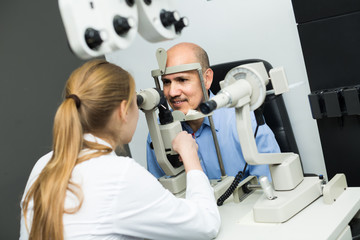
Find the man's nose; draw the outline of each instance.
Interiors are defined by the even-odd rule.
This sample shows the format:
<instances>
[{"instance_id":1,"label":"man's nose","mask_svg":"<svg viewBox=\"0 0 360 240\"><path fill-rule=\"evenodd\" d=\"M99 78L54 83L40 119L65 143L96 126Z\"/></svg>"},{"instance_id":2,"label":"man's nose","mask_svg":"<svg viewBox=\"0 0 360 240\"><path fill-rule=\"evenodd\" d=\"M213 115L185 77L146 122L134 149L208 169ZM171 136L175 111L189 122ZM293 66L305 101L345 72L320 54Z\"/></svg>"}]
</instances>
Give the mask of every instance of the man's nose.
<instances>
[{"instance_id":1,"label":"man's nose","mask_svg":"<svg viewBox=\"0 0 360 240\"><path fill-rule=\"evenodd\" d=\"M174 83L172 83L169 87L169 96L171 97L175 97L181 95L181 90L178 84Z\"/></svg>"}]
</instances>

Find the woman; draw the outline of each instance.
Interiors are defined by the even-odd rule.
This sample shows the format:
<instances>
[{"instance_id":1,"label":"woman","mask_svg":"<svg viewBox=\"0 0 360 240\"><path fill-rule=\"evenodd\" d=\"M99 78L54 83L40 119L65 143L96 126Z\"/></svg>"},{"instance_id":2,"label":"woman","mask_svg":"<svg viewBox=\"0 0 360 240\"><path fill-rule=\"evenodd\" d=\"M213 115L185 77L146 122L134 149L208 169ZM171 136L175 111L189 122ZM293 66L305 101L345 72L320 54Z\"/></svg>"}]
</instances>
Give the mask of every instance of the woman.
<instances>
[{"instance_id":1,"label":"woman","mask_svg":"<svg viewBox=\"0 0 360 240\"><path fill-rule=\"evenodd\" d=\"M20 239L42 239L47 240L72 239L211 239L217 235L220 225L220 217L209 182L202 170L197 154L197 144L188 133L182 132L173 140L173 147L180 155L187 173L187 188L186 199L179 199L163 188L155 178L131 158L116 156L114 149L130 142L136 128L138 117L138 109L136 103L135 83L129 73L117 66L102 60L93 60L74 71L66 83L65 98L56 113L53 131L53 151L39 159L31 172L22 201L22 215Z\"/></svg>"}]
</instances>

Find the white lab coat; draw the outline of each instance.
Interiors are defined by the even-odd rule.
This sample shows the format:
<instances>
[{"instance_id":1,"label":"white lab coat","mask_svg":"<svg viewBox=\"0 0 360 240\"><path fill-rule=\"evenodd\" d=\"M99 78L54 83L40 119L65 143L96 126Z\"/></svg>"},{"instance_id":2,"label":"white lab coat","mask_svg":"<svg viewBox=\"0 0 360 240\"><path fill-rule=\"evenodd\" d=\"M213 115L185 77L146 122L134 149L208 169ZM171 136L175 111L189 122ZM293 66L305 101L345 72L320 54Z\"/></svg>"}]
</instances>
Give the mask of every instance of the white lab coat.
<instances>
[{"instance_id":1,"label":"white lab coat","mask_svg":"<svg viewBox=\"0 0 360 240\"><path fill-rule=\"evenodd\" d=\"M192 170L187 173L187 182L186 199L177 198L162 186L150 173L131 158L117 156L113 151L109 154L94 158L77 165L74 169L72 175L72 181L80 185L84 195L84 199L81 209L74 214L64 214L63 218L65 239L149 239L211 239L217 236L220 225L220 216L215 201L213 191L205 174L198 170ZM25 191L27 191L51 157L51 152L38 160L31 173ZM70 208L77 205L77 198L68 191L65 203L65 208ZM20 240L28 239L28 233L25 227L24 216L21 218ZM87 133L86 139L98 142L105 145L111 146L102 140ZM33 203L30 201L28 219L31 225Z\"/></svg>"}]
</instances>

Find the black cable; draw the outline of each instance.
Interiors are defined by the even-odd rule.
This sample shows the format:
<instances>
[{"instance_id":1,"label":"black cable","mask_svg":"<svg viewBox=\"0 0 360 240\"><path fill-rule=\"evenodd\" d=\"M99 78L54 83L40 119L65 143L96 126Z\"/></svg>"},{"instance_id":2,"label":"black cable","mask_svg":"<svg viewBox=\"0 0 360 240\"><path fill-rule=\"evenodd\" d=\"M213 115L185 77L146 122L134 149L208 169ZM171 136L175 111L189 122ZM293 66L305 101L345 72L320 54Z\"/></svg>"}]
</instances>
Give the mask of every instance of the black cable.
<instances>
[{"instance_id":1,"label":"black cable","mask_svg":"<svg viewBox=\"0 0 360 240\"><path fill-rule=\"evenodd\" d=\"M247 167L248 165L248 163L246 163L243 170L238 172L233 181L229 187L225 192L225 193L221 195L217 201L217 205L219 206L223 205L224 201L229 198L243 178ZM259 123L256 127L254 135L255 139L256 138L259 126Z\"/></svg>"},{"instance_id":2,"label":"black cable","mask_svg":"<svg viewBox=\"0 0 360 240\"><path fill-rule=\"evenodd\" d=\"M223 205L224 201L232 194L242 179L243 179L244 173L246 169L248 164L246 163L244 168L243 171L239 171L235 177L233 181L229 187L225 192L225 193L221 195L217 201L217 205L219 206Z\"/></svg>"},{"instance_id":3,"label":"black cable","mask_svg":"<svg viewBox=\"0 0 360 240\"><path fill-rule=\"evenodd\" d=\"M258 130L259 126L258 124L255 130L254 136L256 137Z\"/></svg>"}]
</instances>

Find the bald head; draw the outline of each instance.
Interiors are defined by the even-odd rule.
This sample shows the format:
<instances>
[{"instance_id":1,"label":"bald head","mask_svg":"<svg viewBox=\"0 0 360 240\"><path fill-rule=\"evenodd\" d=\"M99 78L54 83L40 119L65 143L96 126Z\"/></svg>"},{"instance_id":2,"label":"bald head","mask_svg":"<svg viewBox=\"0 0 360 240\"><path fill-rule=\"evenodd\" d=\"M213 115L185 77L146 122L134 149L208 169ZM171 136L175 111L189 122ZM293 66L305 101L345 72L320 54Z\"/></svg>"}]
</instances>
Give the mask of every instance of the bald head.
<instances>
[{"instance_id":1,"label":"bald head","mask_svg":"<svg viewBox=\"0 0 360 240\"><path fill-rule=\"evenodd\" d=\"M175 66L180 65L192 63L200 63L203 72L210 67L208 56L205 50L199 46L193 43L184 42L175 45L169 49L168 48L167 55L167 67Z\"/></svg>"}]
</instances>

